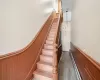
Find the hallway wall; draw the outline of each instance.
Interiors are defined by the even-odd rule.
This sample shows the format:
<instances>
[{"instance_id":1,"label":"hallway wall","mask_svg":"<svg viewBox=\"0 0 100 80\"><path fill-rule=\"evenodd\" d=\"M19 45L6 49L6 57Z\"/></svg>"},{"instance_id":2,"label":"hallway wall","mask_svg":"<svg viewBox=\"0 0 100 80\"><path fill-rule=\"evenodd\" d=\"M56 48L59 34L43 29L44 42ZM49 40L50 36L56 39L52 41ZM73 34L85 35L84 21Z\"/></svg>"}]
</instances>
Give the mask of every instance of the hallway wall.
<instances>
[{"instance_id":1,"label":"hallway wall","mask_svg":"<svg viewBox=\"0 0 100 80\"><path fill-rule=\"evenodd\" d=\"M0 55L8 53L19 50L25 47L33 40L37 33L43 25L53 10L54 5L54 1L52 0L0 0Z\"/></svg>"},{"instance_id":2,"label":"hallway wall","mask_svg":"<svg viewBox=\"0 0 100 80\"><path fill-rule=\"evenodd\" d=\"M76 46L78 47L83 51L93 58L95 60L100 63L100 0L73 0L72 18L72 33L71 31L72 35L71 36L72 40L71 42Z\"/></svg>"},{"instance_id":3,"label":"hallway wall","mask_svg":"<svg viewBox=\"0 0 100 80\"><path fill-rule=\"evenodd\" d=\"M63 13L65 13L67 11L71 11L72 9L72 1L74 0L62 0L62 5Z\"/></svg>"}]
</instances>

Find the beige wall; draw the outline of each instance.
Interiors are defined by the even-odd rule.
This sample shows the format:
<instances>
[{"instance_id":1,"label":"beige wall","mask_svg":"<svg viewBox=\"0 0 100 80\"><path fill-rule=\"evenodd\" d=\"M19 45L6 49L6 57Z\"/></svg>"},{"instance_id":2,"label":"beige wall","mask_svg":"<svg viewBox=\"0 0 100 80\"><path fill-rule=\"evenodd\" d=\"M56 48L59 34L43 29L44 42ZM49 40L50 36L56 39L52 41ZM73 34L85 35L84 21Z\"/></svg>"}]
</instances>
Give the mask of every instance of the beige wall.
<instances>
[{"instance_id":1,"label":"beige wall","mask_svg":"<svg viewBox=\"0 0 100 80\"><path fill-rule=\"evenodd\" d=\"M72 39L72 43L88 54L90 56L98 62L100 62L100 0L73 0L73 4L72 17L72 37L71 35Z\"/></svg>"},{"instance_id":2,"label":"beige wall","mask_svg":"<svg viewBox=\"0 0 100 80\"><path fill-rule=\"evenodd\" d=\"M67 10L68 11L72 10L72 1L74 0L62 0L62 6L63 12L64 14Z\"/></svg>"},{"instance_id":3,"label":"beige wall","mask_svg":"<svg viewBox=\"0 0 100 80\"><path fill-rule=\"evenodd\" d=\"M33 39L44 23L47 19L51 13L53 9L54 5L54 0L0 0L0 55L15 51L19 50L23 48L29 44Z\"/></svg>"}]
</instances>

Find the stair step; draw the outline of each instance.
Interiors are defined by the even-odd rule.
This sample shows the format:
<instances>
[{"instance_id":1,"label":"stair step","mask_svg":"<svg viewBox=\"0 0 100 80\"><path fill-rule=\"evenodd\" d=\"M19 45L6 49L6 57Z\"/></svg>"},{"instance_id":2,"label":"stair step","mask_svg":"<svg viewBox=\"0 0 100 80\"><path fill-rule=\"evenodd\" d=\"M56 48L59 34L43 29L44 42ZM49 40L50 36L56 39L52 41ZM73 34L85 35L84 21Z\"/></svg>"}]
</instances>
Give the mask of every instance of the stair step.
<instances>
[{"instance_id":1,"label":"stair step","mask_svg":"<svg viewBox=\"0 0 100 80\"><path fill-rule=\"evenodd\" d=\"M42 70L37 69L33 74L34 74L34 79L32 80L53 80L53 78L52 73L42 71Z\"/></svg>"},{"instance_id":2,"label":"stair step","mask_svg":"<svg viewBox=\"0 0 100 80\"><path fill-rule=\"evenodd\" d=\"M52 26L51 29L57 29L57 27Z\"/></svg>"},{"instance_id":3,"label":"stair step","mask_svg":"<svg viewBox=\"0 0 100 80\"><path fill-rule=\"evenodd\" d=\"M51 37L55 37L55 35L54 34L50 34L47 36Z\"/></svg>"},{"instance_id":4,"label":"stair step","mask_svg":"<svg viewBox=\"0 0 100 80\"><path fill-rule=\"evenodd\" d=\"M49 38L53 38L52 42L53 41L55 40L55 37L49 36L47 37ZM48 40L48 39L47 38L47 40Z\"/></svg>"},{"instance_id":5,"label":"stair step","mask_svg":"<svg viewBox=\"0 0 100 80\"><path fill-rule=\"evenodd\" d=\"M48 37L47 36L47 40L54 40L56 38Z\"/></svg>"},{"instance_id":6,"label":"stair step","mask_svg":"<svg viewBox=\"0 0 100 80\"><path fill-rule=\"evenodd\" d=\"M46 40L46 44L54 44L54 41L50 40ZM51 36L50 35L50 37L51 37Z\"/></svg>"},{"instance_id":7,"label":"stair step","mask_svg":"<svg viewBox=\"0 0 100 80\"><path fill-rule=\"evenodd\" d=\"M48 62L39 61L38 63L41 64L48 66L53 67L53 64Z\"/></svg>"},{"instance_id":8,"label":"stair step","mask_svg":"<svg viewBox=\"0 0 100 80\"><path fill-rule=\"evenodd\" d=\"M54 32L50 31L49 34L55 34L57 32Z\"/></svg>"},{"instance_id":9,"label":"stair step","mask_svg":"<svg viewBox=\"0 0 100 80\"><path fill-rule=\"evenodd\" d=\"M55 35L57 33L50 33L47 35Z\"/></svg>"},{"instance_id":10,"label":"stair step","mask_svg":"<svg viewBox=\"0 0 100 80\"><path fill-rule=\"evenodd\" d=\"M57 33L49 33L49 35L55 35Z\"/></svg>"},{"instance_id":11,"label":"stair step","mask_svg":"<svg viewBox=\"0 0 100 80\"><path fill-rule=\"evenodd\" d=\"M46 62L53 63L53 57L52 56L40 55L40 61Z\"/></svg>"},{"instance_id":12,"label":"stair step","mask_svg":"<svg viewBox=\"0 0 100 80\"><path fill-rule=\"evenodd\" d=\"M51 31L48 33L56 33L56 31Z\"/></svg>"},{"instance_id":13,"label":"stair step","mask_svg":"<svg viewBox=\"0 0 100 80\"><path fill-rule=\"evenodd\" d=\"M58 30L56 29L51 29L50 31L56 32Z\"/></svg>"},{"instance_id":14,"label":"stair step","mask_svg":"<svg viewBox=\"0 0 100 80\"><path fill-rule=\"evenodd\" d=\"M50 56L48 55L53 56L54 53L56 53L57 49L53 50L46 49L42 49L42 54L46 55Z\"/></svg>"},{"instance_id":15,"label":"stair step","mask_svg":"<svg viewBox=\"0 0 100 80\"><path fill-rule=\"evenodd\" d=\"M44 45L44 49L56 49L56 46L55 45L45 44Z\"/></svg>"},{"instance_id":16,"label":"stair step","mask_svg":"<svg viewBox=\"0 0 100 80\"><path fill-rule=\"evenodd\" d=\"M51 31L55 32L58 31L56 29L52 29L49 31L53 32Z\"/></svg>"},{"instance_id":17,"label":"stair step","mask_svg":"<svg viewBox=\"0 0 100 80\"><path fill-rule=\"evenodd\" d=\"M51 29L56 29L58 28L54 26L53 25Z\"/></svg>"},{"instance_id":18,"label":"stair step","mask_svg":"<svg viewBox=\"0 0 100 80\"><path fill-rule=\"evenodd\" d=\"M51 30L56 30L58 28L52 27Z\"/></svg>"},{"instance_id":19,"label":"stair step","mask_svg":"<svg viewBox=\"0 0 100 80\"><path fill-rule=\"evenodd\" d=\"M51 29L57 29L57 27L53 26L52 25Z\"/></svg>"},{"instance_id":20,"label":"stair step","mask_svg":"<svg viewBox=\"0 0 100 80\"><path fill-rule=\"evenodd\" d=\"M37 64L37 69L47 72L51 72L52 74L53 68L53 64L48 62L47 64L47 62L39 61Z\"/></svg>"},{"instance_id":21,"label":"stair step","mask_svg":"<svg viewBox=\"0 0 100 80\"><path fill-rule=\"evenodd\" d=\"M56 34L56 32L54 31L50 31L49 34Z\"/></svg>"}]
</instances>

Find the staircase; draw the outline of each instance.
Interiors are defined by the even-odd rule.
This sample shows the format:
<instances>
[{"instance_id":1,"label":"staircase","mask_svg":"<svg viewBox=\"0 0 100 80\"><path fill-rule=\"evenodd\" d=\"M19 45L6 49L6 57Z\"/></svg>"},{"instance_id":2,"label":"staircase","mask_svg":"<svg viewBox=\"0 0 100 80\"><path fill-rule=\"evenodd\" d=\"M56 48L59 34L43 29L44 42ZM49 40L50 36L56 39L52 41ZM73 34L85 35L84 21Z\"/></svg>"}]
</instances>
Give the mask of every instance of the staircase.
<instances>
[{"instance_id":1,"label":"staircase","mask_svg":"<svg viewBox=\"0 0 100 80\"><path fill-rule=\"evenodd\" d=\"M40 56L40 60L41 61L37 62L37 69L34 71L33 76L34 74L34 79L32 80L58 80L57 65L57 50L58 52L57 47L56 40L58 29L58 25L57 25L59 21L58 22L57 18L55 18L52 25L49 33L45 42L44 46L42 50L42 54Z\"/></svg>"}]
</instances>

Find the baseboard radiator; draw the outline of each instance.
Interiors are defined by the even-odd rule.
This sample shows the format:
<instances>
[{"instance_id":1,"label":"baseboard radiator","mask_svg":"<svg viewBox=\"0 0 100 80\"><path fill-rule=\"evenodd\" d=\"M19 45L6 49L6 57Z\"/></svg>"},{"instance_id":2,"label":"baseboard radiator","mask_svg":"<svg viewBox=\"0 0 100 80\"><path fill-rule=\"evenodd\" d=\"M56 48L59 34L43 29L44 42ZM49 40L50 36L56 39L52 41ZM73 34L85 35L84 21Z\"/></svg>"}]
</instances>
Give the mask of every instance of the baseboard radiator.
<instances>
[{"instance_id":1,"label":"baseboard radiator","mask_svg":"<svg viewBox=\"0 0 100 80\"><path fill-rule=\"evenodd\" d=\"M57 33L59 32L59 27L61 22L60 21L60 17L59 13L57 14L54 12L52 12L52 13L41 29L38 33L34 40L26 47L24 49L11 53L6 54L8 55L4 55L0 56L0 80L31 80L35 77L36 78L38 76L40 78L39 76L41 76L41 75L37 75L35 73L37 69L42 69L47 70L48 68L48 72L52 68L49 66L53 66L53 71L51 72L55 75L50 75L48 76L53 78L53 80L58 80L57 77L57 56L59 51L57 47L59 44L59 37ZM50 63L46 63L45 60L43 63L42 60L39 64L39 61L44 59L45 57L46 61L53 61L53 63L54 64L50 65ZM46 67L45 69L43 68L43 64L42 63L48 64L44 66ZM52 49L53 47L53 50L48 52L49 48ZM43 80L46 78L42 76L43 79ZM54 53L55 54L51 55L50 54ZM49 55L46 55L47 54L49 53ZM51 29L52 27L52 31ZM33 73L34 71L34 75ZM38 78L37 80L39 80ZM53 51L55 52L52 52ZM50 59L52 60L49 60ZM41 71L40 72L41 74Z\"/></svg>"}]
</instances>

